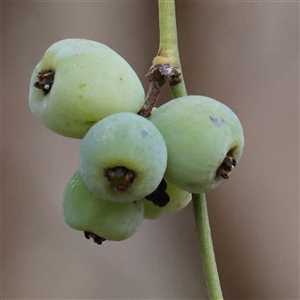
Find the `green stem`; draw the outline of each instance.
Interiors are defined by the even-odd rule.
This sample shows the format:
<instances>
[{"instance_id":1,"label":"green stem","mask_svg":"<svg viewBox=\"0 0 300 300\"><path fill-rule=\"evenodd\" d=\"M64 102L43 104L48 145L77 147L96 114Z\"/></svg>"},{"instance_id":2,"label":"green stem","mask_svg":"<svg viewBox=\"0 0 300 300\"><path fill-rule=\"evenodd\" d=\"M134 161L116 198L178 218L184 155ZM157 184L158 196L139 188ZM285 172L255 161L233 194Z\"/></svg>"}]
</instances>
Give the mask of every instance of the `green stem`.
<instances>
[{"instance_id":1,"label":"green stem","mask_svg":"<svg viewBox=\"0 0 300 300\"><path fill-rule=\"evenodd\" d=\"M182 71L179 54L178 42L177 33L176 16L175 11L175 4L174 0L158 0L159 16L159 30L160 36L159 49L159 53L158 57L162 58L163 62L169 62L174 67L176 67ZM182 82L170 88L173 98L175 98L187 95L187 93L183 77L183 75L181 75Z\"/></svg>"},{"instance_id":2,"label":"green stem","mask_svg":"<svg viewBox=\"0 0 300 300\"><path fill-rule=\"evenodd\" d=\"M204 193L202 194L192 194L193 207L194 211L199 242L203 265L209 297L211 299L219 300L223 298L221 287L218 274L217 266L215 258L211 233L207 208L206 197Z\"/></svg>"},{"instance_id":3,"label":"green stem","mask_svg":"<svg viewBox=\"0 0 300 300\"><path fill-rule=\"evenodd\" d=\"M193 206L200 248L208 292L210 300L219 300L223 299L222 293L213 246L210 227L205 194L193 194ZM159 14L160 36L159 51L157 57L152 61L155 63L171 63L173 67L178 67L181 71L181 66L179 54L177 34L176 16L175 11L175 0L158 0ZM187 95L186 89L182 73L181 75L182 82L175 86L171 87L170 86L173 98L183 97Z\"/></svg>"}]
</instances>

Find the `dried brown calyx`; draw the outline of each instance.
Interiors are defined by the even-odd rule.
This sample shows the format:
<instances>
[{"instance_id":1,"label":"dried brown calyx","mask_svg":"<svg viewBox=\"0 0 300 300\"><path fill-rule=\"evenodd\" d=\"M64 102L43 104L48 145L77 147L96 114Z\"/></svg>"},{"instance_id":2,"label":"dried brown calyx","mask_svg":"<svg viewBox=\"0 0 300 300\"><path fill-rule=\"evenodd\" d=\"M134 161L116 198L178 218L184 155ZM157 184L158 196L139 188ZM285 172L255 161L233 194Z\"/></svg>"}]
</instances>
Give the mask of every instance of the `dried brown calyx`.
<instances>
[{"instance_id":1,"label":"dried brown calyx","mask_svg":"<svg viewBox=\"0 0 300 300\"><path fill-rule=\"evenodd\" d=\"M159 206L159 207L163 207L167 205L170 200L170 198L166 191L167 185L166 181L163 178L162 180L158 187L150 194L144 197L148 200L152 202L154 203L152 204Z\"/></svg>"},{"instance_id":2,"label":"dried brown calyx","mask_svg":"<svg viewBox=\"0 0 300 300\"><path fill-rule=\"evenodd\" d=\"M49 70L41 70L38 74L37 79L38 77L38 81L34 83L34 87L35 87L42 90L44 93L44 95L48 94L50 91L53 84L55 75L55 71L51 69Z\"/></svg>"},{"instance_id":3,"label":"dried brown calyx","mask_svg":"<svg viewBox=\"0 0 300 300\"><path fill-rule=\"evenodd\" d=\"M111 168L107 168L104 172L105 178L106 176L109 181L110 187L121 192L125 192L132 184L137 174L133 171L128 169L128 168L121 166L116 166L118 167Z\"/></svg>"},{"instance_id":4,"label":"dried brown calyx","mask_svg":"<svg viewBox=\"0 0 300 300\"><path fill-rule=\"evenodd\" d=\"M99 236L91 232L84 231L84 234L85 238L89 239L92 238L96 244L97 244L101 245L103 241L107 240L106 239Z\"/></svg>"},{"instance_id":5,"label":"dried brown calyx","mask_svg":"<svg viewBox=\"0 0 300 300\"><path fill-rule=\"evenodd\" d=\"M217 176L220 176L224 178L224 179L228 179L230 174L232 170L236 165L237 163L235 159L233 157L233 150L230 150L226 155L222 163L218 169L216 173L217 173Z\"/></svg>"}]
</instances>

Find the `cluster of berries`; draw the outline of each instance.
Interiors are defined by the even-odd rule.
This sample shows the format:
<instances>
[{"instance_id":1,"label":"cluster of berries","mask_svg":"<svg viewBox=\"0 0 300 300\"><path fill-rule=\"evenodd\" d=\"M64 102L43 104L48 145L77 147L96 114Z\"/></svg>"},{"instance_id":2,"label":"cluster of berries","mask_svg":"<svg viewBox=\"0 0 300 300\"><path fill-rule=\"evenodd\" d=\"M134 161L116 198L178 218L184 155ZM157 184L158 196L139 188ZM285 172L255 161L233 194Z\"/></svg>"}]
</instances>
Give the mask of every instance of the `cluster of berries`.
<instances>
[{"instance_id":1,"label":"cluster of berries","mask_svg":"<svg viewBox=\"0 0 300 300\"><path fill-rule=\"evenodd\" d=\"M208 97L192 95L175 99L164 104L151 112L150 116L146 118L138 114L145 101L145 93L138 77L130 65L119 55L107 46L97 42L83 39L68 39L57 42L49 47L33 72L30 85L29 100L31 111L47 128L63 136L82 139L79 157L79 169L71 178L66 187L63 198L63 214L66 222L70 227L84 232L86 238L93 238L99 245L105 240L121 241L129 237L137 230L143 219L154 219L164 214L179 211L191 201L191 193L204 193L216 187L222 180L227 178L241 156L244 145L243 129L238 118L225 104Z\"/></svg>"}]
</instances>

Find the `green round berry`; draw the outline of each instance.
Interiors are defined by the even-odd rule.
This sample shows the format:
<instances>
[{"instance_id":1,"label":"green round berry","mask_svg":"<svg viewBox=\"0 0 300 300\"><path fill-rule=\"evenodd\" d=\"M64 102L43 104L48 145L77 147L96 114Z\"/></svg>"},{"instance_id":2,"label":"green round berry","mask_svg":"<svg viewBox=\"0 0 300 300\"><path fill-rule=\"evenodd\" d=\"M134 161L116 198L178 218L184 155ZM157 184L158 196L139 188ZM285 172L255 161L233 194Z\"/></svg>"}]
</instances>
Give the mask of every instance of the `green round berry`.
<instances>
[{"instance_id":1,"label":"green round berry","mask_svg":"<svg viewBox=\"0 0 300 300\"><path fill-rule=\"evenodd\" d=\"M127 111L137 113L144 103L144 90L138 76L127 62L117 53L105 45L94 41L83 39L65 39L55 43L47 49L43 57L34 70L30 81L29 102L31 111L46 127L57 133L67 137L82 138L92 125L107 116L118 112Z\"/></svg>"},{"instance_id":2,"label":"green round berry","mask_svg":"<svg viewBox=\"0 0 300 300\"><path fill-rule=\"evenodd\" d=\"M106 200L95 195L89 190L83 180L79 171L77 171L70 180L65 190L63 200L63 213L66 223L72 228L89 234L92 236L96 236L103 240L107 240L120 241L128 238L134 234L142 221L144 212L144 205L142 200L124 203L119 203Z\"/></svg>"},{"instance_id":3,"label":"green round berry","mask_svg":"<svg viewBox=\"0 0 300 300\"><path fill-rule=\"evenodd\" d=\"M99 196L109 200L120 202L132 201L140 199L153 192L162 180L166 168L167 160L167 151L164 139L156 127L147 119L132 113L124 112L109 116L100 121L92 127L83 139L80 151L80 170L84 180L91 191Z\"/></svg>"},{"instance_id":4,"label":"green round berry","mask_svg":"<svg viewBox=\"0 0 300 300\"><path fill-rule=\"evenodd\" d=\"M242 126L236 114L228 107L222 103L209 97L199 96L185 96L169 101L152 112L149 118L159 130L165 140L168 151L168 163L165 178L180 188L192 193L203 193L217 186L224 178L228 178L230 172L240 158L242 154L244 146L244 138Z\"/></svg>"}]
</instances>

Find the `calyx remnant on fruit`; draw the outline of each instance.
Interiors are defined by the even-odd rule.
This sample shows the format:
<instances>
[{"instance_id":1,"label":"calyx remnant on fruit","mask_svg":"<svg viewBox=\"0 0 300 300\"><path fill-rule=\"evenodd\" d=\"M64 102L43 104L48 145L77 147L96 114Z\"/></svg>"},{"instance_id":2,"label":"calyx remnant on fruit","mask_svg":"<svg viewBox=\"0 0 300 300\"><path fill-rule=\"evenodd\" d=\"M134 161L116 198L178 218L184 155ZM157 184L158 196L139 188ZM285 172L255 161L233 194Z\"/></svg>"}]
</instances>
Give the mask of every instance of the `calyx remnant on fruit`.
<instances>
[{"instance_id":1,"label":"calyx remnant on fruit","mask_svg":"<svg viewBox=\"0 0 300 300\"><path fill-rule=\"evenodd\" d=\"M217 171L217 175L218 175L224 178L224 179L228 179L230 174L232 170L236 165L237 163L235 159L233 157L233 149L231 149L227 154L222 163L218 169Z\"/></svg>"},{"instance_id":2,"label":"calyx remnant on fruit","mask_svg":"<svg viewBox=\"0 0 300 300\"><path fill-rule=\"evenodd\" d=\"M150 201L154 203L153 204L157 206L162 207L166 206L170 200L170 198L167 192L166 193L167 185L167 184L165 180L163 178L162 180L158 187L150 194L146 196L145 195L145 199Z\"/></svg>"},{"instance_id":3,"label":"calyx remnant on fruit","mask_svg":"<svg viewBox=\"0 0 300 300\"><path fill-rule=\"evenodd\" d=\"M108 179L112 188L117 190L121 192L124 192L130 187L134 180L136 176L135 172L126 168L127 167L120 166L116 166L118 167L111 168L107 168L104 172L104 174Z\"/></svg>"},{"instance_id":4,"label":"calyx remnant on fruit","mask_svg":"<svg viewBox=\"0 0 300 300\"><path fill-rule=\"evenodd\" d=\"M53 84L54 80L55 71L50 69L51 70L44 70L44 69L39 72L37 77L38 79L38 81L34 83L34 87L35 87L42 90L44 93L44 95L48 94L50 91Z\"/></svg>"},{"instance_id":5,"label":"calyx remnant on fruit","mask_svg":"<svg viewBox=\"0 0 300 300\"><path fill-rule=\"evenodd\" d=\"M106 239L99 236L95 234L90 232L84 231L84 234L85 238L89 239L92 238L96 244L97 244L101 245L103 241L107 240Z\"/></svg>"}]
</instances>

